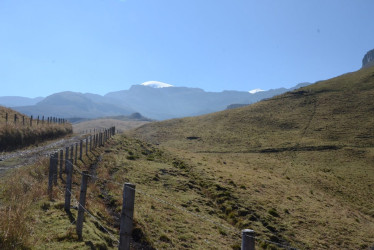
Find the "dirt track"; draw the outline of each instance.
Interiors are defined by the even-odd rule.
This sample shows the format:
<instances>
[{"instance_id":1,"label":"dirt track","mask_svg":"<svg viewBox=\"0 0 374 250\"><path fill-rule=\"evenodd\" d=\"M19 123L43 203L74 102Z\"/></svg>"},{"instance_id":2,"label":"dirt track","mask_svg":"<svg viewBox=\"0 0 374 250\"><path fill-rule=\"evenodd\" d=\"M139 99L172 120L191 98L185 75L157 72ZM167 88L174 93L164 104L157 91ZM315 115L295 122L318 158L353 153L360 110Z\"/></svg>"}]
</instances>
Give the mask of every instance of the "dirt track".
<instances>
[{"instance_id":1,"label":"dirt track","mask_svg":"<svg viewBox=\"0 0 374 250\"><path fill-rule=\"evenodd\" d=\"M34 163L41 158L49 155L57 150L64 149L67 147L80 140L81 136L77 134L77 136L62 139L48 143L33 148L23 149L6 153L0 154L0 177L9 170L27 165L33 164Z\"/></svg>"}]
</instances>

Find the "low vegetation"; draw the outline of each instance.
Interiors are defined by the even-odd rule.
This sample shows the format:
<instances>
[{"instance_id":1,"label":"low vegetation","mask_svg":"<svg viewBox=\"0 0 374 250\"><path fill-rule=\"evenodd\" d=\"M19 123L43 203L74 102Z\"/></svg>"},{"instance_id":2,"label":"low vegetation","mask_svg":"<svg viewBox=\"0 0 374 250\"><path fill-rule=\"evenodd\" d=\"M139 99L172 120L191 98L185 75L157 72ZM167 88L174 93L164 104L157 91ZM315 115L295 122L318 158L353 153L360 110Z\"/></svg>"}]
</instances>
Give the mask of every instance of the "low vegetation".
<instances>
[{"instance_id":1,"label":"low vegetation","mask_svg":"<svg viewBox=\"0 0 374 250\"><path fill-rule=\"evenodd\" d=\"M30 124L30 118L10 109L6 108L0 106L0 151L6 151L31 145L37 144L46 140L54 139L72 133L72 129L71 124L63 124L53 123L47 124L47 121L37 123L37 120L35 120ZM16 123L14 120L15 114L17 117ZM6 119L8 115L8 122Z\"/></svg>"},{"instance_id":2,"label":"low vegetation","mask_svg":"<svg viewBox=\"0 0 374 250\"><path fill-rule=\"evenodd\" d=\"M104 129L110 127L115 126L117 131L121 133L125 131L139 127L145 124L149 123L149 121L126 120L122 120L110 118L101 119L97 119L86 121L81 122L74 124L73 125L73 129L74 133L82 133L86 131L90 131L93 133L94 129Z\"/></svg>"},{"instance_id":3,"label":"low vegetation","mask_svg":"<svg viewBox=\"0 0 374 250\"><path fill-rule=\"evenodd\" d=\"M87 194L87 208L100 222L86 215L82 240L77 239L74 224L76 209L69 215L63 209L63 192L55 188L52 201L46 196L47 178L47 164L42 162L35 166L19 169L1 180L0 225L0 248L115 249L118 236L123 183L130 182L136 185L136 192L134 216L133 246L146 249L240 249L240 230L248 228L256 231L256 249L279 249L286 246L302 249L368 249L374 245L374 171L372 163L374 159L374 133L372 129L374 104L374 67L328 80L249 106L197 117L150 123L122 135L117 135L107 143L106 147L96 150L77 164L80 169L87 169L95 178L91 178ZM75 174L73 193L79 194L79 175Z\"/></svg>"},{"instance_id":4,"label":"low vegetation","mask_svg":"<svg viewBox=\"0 0 374 250\"><path fill-rule=\"evenodd\" d=\"M197 117L186 118L147 124L127 134L155 145L184 162L206 180L215 180L208 185L212 190L218 183L221 193L217 195L205 194L219 204L226 215L220 217L238 229L249 228L255 230L260 238L304 249L366 249L374 245L374 181L374 171L372 164L374 157L374 133L372 129L374 104L374 68L368 68L305 87L250 106Z\"/></svg>"}]
</instances>

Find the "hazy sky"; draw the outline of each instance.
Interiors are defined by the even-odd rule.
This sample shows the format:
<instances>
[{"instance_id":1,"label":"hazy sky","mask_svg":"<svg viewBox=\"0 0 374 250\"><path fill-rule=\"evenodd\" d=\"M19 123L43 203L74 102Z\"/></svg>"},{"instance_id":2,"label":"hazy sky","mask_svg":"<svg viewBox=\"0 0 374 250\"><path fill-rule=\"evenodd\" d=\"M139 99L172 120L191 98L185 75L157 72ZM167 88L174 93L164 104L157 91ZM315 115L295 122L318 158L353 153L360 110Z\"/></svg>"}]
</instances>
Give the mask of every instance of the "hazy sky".
<instances>
[{"instance_id":1,"label":"hazy sky","mask_svg":"<svg viewBox=\"0 0 374 250\"><path fill-rule=\"evenodd\" d=\"M301 82L313 82L357 70L361 67L361 60L366 52L374 48L374 0L315 0L311 1L289 0L104 0L0 0L0 96L14 95L31 97L44 96L66 90L103 94L113 91L128 89L132 85L152 80L160 81L177 86L199 87L208 91L266 89L293 86Z\"/></svg>"}]
</instances>

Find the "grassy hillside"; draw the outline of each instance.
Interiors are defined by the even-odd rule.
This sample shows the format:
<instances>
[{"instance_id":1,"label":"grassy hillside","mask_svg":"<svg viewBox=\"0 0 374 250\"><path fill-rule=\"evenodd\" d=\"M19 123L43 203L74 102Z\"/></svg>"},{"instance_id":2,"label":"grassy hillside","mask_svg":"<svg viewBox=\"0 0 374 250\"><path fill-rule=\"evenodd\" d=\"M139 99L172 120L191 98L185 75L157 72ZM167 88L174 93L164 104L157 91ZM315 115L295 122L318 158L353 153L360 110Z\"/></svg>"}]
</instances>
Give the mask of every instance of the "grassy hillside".
<instances>
[{"instance_id":1,"label":"grassy hillside","mask_svg":"<svg viewBox=\"0 0 374 250\"><path fill-rule=\"evenodd\" d=\"M72 129L71 124L61 124L53 123L49 124L45 121L44 123L40 122L37 125L37 120L33 117L32 125L30 125L30 117L24 115L11 109L0 106L0 151L10 150L27 146L35 144L43 141L60 137L70 133L72 133ZM17 119L15 123L14 121L15 115L17 115ZM6 115L8 115L8 122L6 122Z\"/></svg>"},{"instance_id":2,"label":"grassy hillside","mask_svg":"<svg viewBox=\"0 0 374 250\"><path fill-rule=\"evenodd\" d=\"M199 188L204 191L198 196L202 199L210 199L216 208L222 211L218 216L238 229L249 228L254 229L261 238L308 249L365 249L374 244L374 129L374 68L368 68L305 87L250 106L202 116L151 123L132 131L129 135L154 144L188 165L190 169L183 176L190 181L197 181ZM208 191L217 184L221 189L230 190L230 196L220 199ZM152 191L161 193L165 190L161 187ZM176 193L174 202L182 202ZM209 187L200 184L209 180ZM168 228L173 226L161 224L160 227ZM128 170L129 179L133 174ZM241 213L244 208L247 212Z\"/></svg>"},{"instance_id":3,"label":"grassy hillside","mask_svg":"<svg viewBox=\"0 0 374 250\"><path fill-rule=\"evenodd\" d=\"M79 133L87 130L87 131L91 130L93 132L94 129L104 129L110 127L115 126L117 131L121 133L127 130L133 129L140 126L145 124L149 122L147 121L126 121L115 119L108 118L106 119L98 119L86 121L81 122L73 125L73 129L74 133Z\"/></svg>"}]
</instances>

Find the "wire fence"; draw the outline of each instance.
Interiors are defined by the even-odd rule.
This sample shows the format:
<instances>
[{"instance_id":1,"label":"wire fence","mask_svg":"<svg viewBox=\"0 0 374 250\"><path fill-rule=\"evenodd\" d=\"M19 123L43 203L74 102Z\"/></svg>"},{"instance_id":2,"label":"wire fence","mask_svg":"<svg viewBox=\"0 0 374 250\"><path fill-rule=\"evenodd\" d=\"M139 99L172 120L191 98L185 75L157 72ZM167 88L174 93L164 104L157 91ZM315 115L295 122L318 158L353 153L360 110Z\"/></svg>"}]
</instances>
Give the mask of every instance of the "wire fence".
<instances>
[{"instance_id":1,"label":"wire fence","mask_svg":"<svg viewBox=\"0 0 374 250\"><path fill-rule=\"evenodd\" d=\"M266 239L260 235L255 235L252 230L247 231L245 230L241 231L235 228L226 225L206 216L193 212L179 205L177 205L171 202L134 187L128 186L126 187L139 194L143 197L168 206L172 207L177 210L195 217L199 219L202 223L206 222L226 230L239 237L242 237L242 246L247 238L252 245L256 241L274 245L281 248L288 249L299 249L286 244L272 241ZM60 160L65 163L65 167L70 166L72 170L80 175L89 177L95 181L101 180L100 181L113 184L121 188L124 187L123 193L124 191L125 193L126 183L123 183L109 179L102 178L94 174L89 174L88 172L81 170L78 166L73 163L73 154L70 155L71 160L63 159L55 154L51 156L51 160L56 161ZM72 190L67 189L64 191L69 193L78 207L85 211L109 236L114 244L120 246L121 242L112 232L101 223L99 219L92 214L86 207L85 204L81 204L76 198L75 200ZM86 146L88 142L94 143L94 146L102 145L115 133L115 128L111 128L110 130L105 130L99 134L92 137L86 137ZM51 163L54 166L49 168L53 173L49 175L54 179L57 174L57 165L61 166L64 164ZM133 223L133 216L123 215ZM67 227L69 228L77 221L74 221ZM242 249L253 249L251 247ZM54 182L51 179L49 183ZM70 152L67 150L67 155ZM63 191L59 186L60 191Z\"/></svg>"},{"instance_id":2,"label":"wire fence","mask_svg":"<svg viewBox=\"0 0 374 250\"><path fill-rule=\"evenodd\" d=\"M17 114L13 114L5 113L3 117L0 120L0 125L7 126L7 125L20 126L30 126L28 127L37 126L55 124L65 124L69 122L65 119L63 118L51 117L39 116L35 117L31 115L30 117L23 115Z\"/></svg>"}]
</instances>

